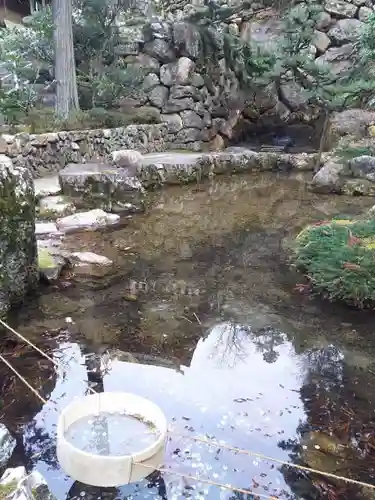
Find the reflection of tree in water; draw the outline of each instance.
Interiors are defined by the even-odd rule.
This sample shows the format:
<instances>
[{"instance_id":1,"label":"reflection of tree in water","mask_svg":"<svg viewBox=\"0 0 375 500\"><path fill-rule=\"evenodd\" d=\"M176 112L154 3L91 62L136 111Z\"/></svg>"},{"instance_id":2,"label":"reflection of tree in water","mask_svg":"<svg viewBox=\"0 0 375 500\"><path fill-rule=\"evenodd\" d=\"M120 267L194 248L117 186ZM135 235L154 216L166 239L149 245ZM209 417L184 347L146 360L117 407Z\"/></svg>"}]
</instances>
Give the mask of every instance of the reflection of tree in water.
<instances>
[{"instance_id":1,"label":"reflection of tree in water","mask_svg":"<svg viewBox=\"0 0 375 500\"><path fill-rule=\"evenodd\" d=\"M263 359L268 363L273 363L279 358L279 353L275 350L277 346L283 344L285 340L285 335L281 332L271 327L262 328L254 332L250 326L242 325L230 321L226 328L222 328L217 336L212 357L217 359L219 365L224 365L232 369L238 362L245 362L248 356L248 347L249 343L254 344L257 350L263 354Z\"/></svg>"},{"instance_id":2,"label":"reflection of tree in water","mask_svg":"<svg viewBox=\"0 0 375 500\"><path fill-rule=\"evenodd\" d=\"M221 328L216 340L211 358L216 358L218 365L225 366L232 369L238 362L244 362L247 357L246 344L249 340L249 336L251 333L251 328L231 322L227 324L225 328Z\"/></svg>"},{"instance_id":3,"label":"reflection of tree in water","mask_svg":"<svg viewBox=\"0 0 375 500\"><path fill-rule=\"evenodd\" d=\"M374 411L375 393L374 376L358 367L347 364L341 351L332 345L325 348L313 350L305 354L306 376L300 392L306 414L306 421L301 423L297 431L300 436L298 440L279 443L280 447L290 452L291 461L303 464L316 469L374 484L375 474L375 422ZM349 498L353 500L373 499L371 490L361 489L345 482L316 475L307 476L285 466L281 471L293 492L307 499L314 499L324 497L334 500L341 498Z\"/></svg>"},{"instance_id":4,"label":"reflection of tree in water","mask_svg":"<svg viewBox=\"0 0 375 500\"><path fill-rule=\"evenodd\" d=\"M284 334L278 330L268 326L260 329L254 332L254 343L259 351L263 353L263 359L268 363L273 363L279 358L279 353L274 349L285 342L285 334Z\"/></svg>"}]
</instances>

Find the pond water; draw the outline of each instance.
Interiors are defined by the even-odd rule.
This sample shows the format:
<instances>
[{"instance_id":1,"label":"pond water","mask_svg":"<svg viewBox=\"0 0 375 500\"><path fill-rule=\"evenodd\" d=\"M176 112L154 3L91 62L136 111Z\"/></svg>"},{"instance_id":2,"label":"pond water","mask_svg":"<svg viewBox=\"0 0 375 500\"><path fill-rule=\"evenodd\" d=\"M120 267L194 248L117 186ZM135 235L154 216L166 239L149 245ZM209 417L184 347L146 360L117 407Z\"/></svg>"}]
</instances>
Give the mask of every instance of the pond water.
<instances>
[{"instance_id":1,"label":"pond water","mask_svg":"<svg viewBox=\"0 0 375 500\"><path fill-rule=\"evenodd\" d=\"M263 494L281 499L307 499L330 498L371 499L371 491L315 476L309 476L278 463L228 450L223 444L258 452L273 458L308 466L373 483L375 471L375 362L374 313L323 303L294 289L304 278L288 269L287 241L308 223L340 214L357 214L374 204L371 199L317 196L306 191L303 177L271 174L216 179L201 185L175 188L153 194L147 213L127 220L121 230L70 235L65 244L71 248L96 252L114 260L113 268L81 268L54 287L44 289L13 317L13 326L49 353L60 364L57 372L45 361L6 335L0 349L48 401L43 405L0 366L1 419L19 438L12 465L25 464L29 470L35 467L43 474L58 500L67 498L180 499L254 499ZM171 472L152 475L148 480L115 491L85 487L64 476L55 457L55 434L58 411L74 398L85 394L89 386L97 390L133 392L158 404L166 414L172 430L168 442L165 467ZM253 491L252 496L200 482L190 477L218 482ZM193 438L215 440L209 445Z\"/></svg>"}]
</instances>

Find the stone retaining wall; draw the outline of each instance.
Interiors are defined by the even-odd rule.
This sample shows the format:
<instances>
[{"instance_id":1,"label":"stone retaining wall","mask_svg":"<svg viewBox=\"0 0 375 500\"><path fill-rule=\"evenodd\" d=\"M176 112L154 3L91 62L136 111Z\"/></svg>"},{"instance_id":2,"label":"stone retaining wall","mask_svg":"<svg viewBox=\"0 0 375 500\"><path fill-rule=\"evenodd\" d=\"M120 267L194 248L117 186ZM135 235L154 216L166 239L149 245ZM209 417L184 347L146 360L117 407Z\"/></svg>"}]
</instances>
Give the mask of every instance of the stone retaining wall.
<instances>
[{"instance_id":1,"label":"stone retaining wall","mask_svg":"<svg viewBox=\"0 0 375 500\"><path fill-rule=\"evenodd\" d=\"M31 173L34 178L41 177L60 170L68 163L80 163L90 160L106 160L110 152L120 149L135 149L143 153L166 151L167 145L167 139L168 133L166 124L158 124L154 125L133 125L123 128L97 130L50 133L35 135L24 133L13 135L3 135L0 142L0 153L5 154L11 158L16 166L26 167Z\"/></svg>"}]
</instances>

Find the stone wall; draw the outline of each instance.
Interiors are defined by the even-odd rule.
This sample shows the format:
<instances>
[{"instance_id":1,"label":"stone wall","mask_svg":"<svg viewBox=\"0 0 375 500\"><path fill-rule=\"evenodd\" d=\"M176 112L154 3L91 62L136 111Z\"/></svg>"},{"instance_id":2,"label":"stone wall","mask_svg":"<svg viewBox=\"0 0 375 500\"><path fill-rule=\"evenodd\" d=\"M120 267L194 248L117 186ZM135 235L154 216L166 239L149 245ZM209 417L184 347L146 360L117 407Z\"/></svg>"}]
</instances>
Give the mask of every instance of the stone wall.
<instances>
[{"instance_id":1,"label":"stone wall","mask_svg":"<svg viewBox=\"0 0 375 500\"><path fill-rule=\"evenodd\" d=\"M0 232L1 236L0 243L0 317L12 306L23 301L25 294L36 287L38 280L37 253L35 233L35 201L33 181L29 171L25 168L14 166L10 158L0 154Z\"/></svg>"},{"instance_id":2,"label":"stone wall","mask_svg":"<svg viewBox=\"0 0 375 500\"><path fill-rule=\"evenodd\" d=\"M165 151L167 147L166 139L168 135L167 127L164 123L154 125L133 125L123 128L97 130L50 133L35 135L24 133L13 135L3 135L0 141L0 153L5 154L11 158L16 166L25 167L29 170L34 178L41 177L60 170L68 163L80 163L90 160L105 160L110 152L120 149L135 149L143 153Z\"/></svg>"},{"instance_id":3,"label":"stone wall","mask_svg":"<svg viewBox=\"0 0 375 500\"><path fill-rule=\"evenodd\" d=\"M225 69L223 53L217 77L207 74L207 68L200 66L200 56L202 52L202 40L197 28L183 20L194 11L205 12L202 0L191 3L186 0L175 2L160 2L164 17L133 25L125 24L120 27L124 42L117 50L119 57L129 64L145 69L147 73L142 89L130 100L125 100L122 106L151 106L160 111L162 120L169 124L167 142L175 144L180 149L200 150L208 143L213 150L222 147L240 131L271 124L297 121L314 122L318 115L318 110L309 107L307 94L292 81L283 83L280 89L271 86L264 92L247 95L240 91L237 79ZM316 27L314 43L308 53L319 62L330 64L334 72L339 73L347 70L352 63L351 59L359 33L365 21L374 8L375 0L325 0L323 12ZM271 48L279 42L281 35L281 24L280 13L272 7L264 7L261 2L242 7L243 2L229 1L218 2L217 17L234 7L234 13L218 25L218 29Z\"/></svg>"}]
</instances>

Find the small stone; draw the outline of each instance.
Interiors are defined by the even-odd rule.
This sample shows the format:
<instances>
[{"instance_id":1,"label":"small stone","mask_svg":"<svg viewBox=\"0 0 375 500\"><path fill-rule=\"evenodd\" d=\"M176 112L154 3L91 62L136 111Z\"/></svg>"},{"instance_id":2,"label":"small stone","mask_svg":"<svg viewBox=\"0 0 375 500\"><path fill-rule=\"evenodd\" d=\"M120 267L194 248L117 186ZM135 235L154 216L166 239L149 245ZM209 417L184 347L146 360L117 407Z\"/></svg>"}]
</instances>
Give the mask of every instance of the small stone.
<instances>
[{"instance_id":1,"label":"small stone","mask_svg":"<svg viewBox=\"0 0 375 500\"><path fill-rule=\"evenodd\" d=\"M99 255L91 252L75 252L69 255L70 259L75 260L80 263L85 264L91 264L105 266L109 266L113 264L113 261L104 256Z\"/></svg>"},{"instance_id":2,"label":"small stone","mask_svg":"<svg viewBox=\"0 0 375 500\"><path fill-rule=\"evenodd\" d=\"M168 131L171 133L175 133L181 130L183 127L181 116L177 114L165 114L160 116L163 123L164 121L168 126Z\"/></svg>"},{"instance_id":3,"label":"small stone","mask_svg":"<svg viewBox=\"0 0 375 500\"><path fill-rule=\"evenodd\" d=\"M181 99L169 99L165 106L163 110L166 113L173 113L180 112L186 110L193 110L195 106L195 101L191 98L185 98Z\"/></svg>"},{"instance_id":4,"label":"small stone","mask_svg":"<svg viewBox=\"0 0 375 500\"><path fill-rule=\"evenodd\" d=\"M361 6L358 13L358 17L360 21L365 22L369 19L370 15L373 14L374 11L370 8L365 6Z\"/></svg>"},{"instance_id":5,"label":"small stone","mask_svg":"<svg viewBox=\"0 0 375 500\"><path fill-rule=\"evenodd\" d=\"M16 442L4 424L0 424L0 466L1 468L5 467L13 452L16 446Z\"/></svg>"},{"instance_id":6,"label":"small stone","mask_svg":"<svg viewBox=\"0 0 375 500\"><path fill-rule=\"evenodd\" d=\"M60 217L74 213L76 209L72 201L66 197L62 196L47 196L49 197L42 198L39 202L39 218L51 218Z\"/></svg>"},{"instance_id":7,"label":"small stone","mask_svg":"<svg viewBox=\"0 0 375 500\"><path fill-rule=\"evenodd\" d=\"M124 168L137 169L142 163L143 155L139 152L135 150L127 149L121 150L113 151L110 156L113 165Z\"/></svg>"},{"instance_id":8,"label":"small stone","mask_svg":"<svg viewBox=\"0 0 375 500\"><path fill-rule=\"evenodd\" d=\"M204 86L204 79L201 75L197 73L193 73L191 77L191 85L192 85L197 88L200 88Z\"/></svg>"},{"instance_id":9,"label":"small stone","mask_svg":"<svg viewBox=\"0 0 375 500\"><path fill-rule=\"evenodd\" d=\"M209 144L209 149L212 151L220 151L224 149L225 147L225 142L223 138L220 134L217 134L212 140Z\"/></svg>"},{"instance_id":10,"label":"small stone","mask_svg":"<svg viewBox=\"0 0 375 500\"><path fill-rule=\"evenodd\" d=\"M311 184L311 188L314 192L321 193L341 193L343 181L341 177L344 172L345 168L342 164L330 161L322 167L314 176Z\"/></svg>"},{"instance_id":11,"label":"small stone","mask_svg":"<svg viewBox=\"0 0 375 500\"><path fill-rule=\"evenodd\" d=\"M318 52L322 53L326 52L326 51L331 43L331 41L327 34L317 30L315 30L313 39L313 43L316 48L317 48Z\"/></svg>"},{"instance_id":12,"label":"small stone","mask_svg":"<svg viewBox=\"0 0 375 500\"><path fill-rule=\"evenodd\" d=\"M27 476L26 470L24 466L20 466L18 467L6 469L0 480L0 484L3 485L8 485L14 483L16 484Z\"/></svg>"},{"instance_id":13,"label":"small stone","mask_svg":"<svg viewBox=\"0 0 375 500\"><path fill-rule=\"evenodd\" d=\"M153 73L148 73L150 74L146 75L143 81L142 87L144 91L149 91L160 84L160 80L157 74Z\"/></svg>"},{"instance_id":14,"label":"small stone","mask_svg":"<svg viewBox=\"0 0 375 500\"><path fill-rule=\"evenodd\" d=\"M119 222L120 216L116 214L111 214L99 209L95 209L85 212L78 213L57 220L56 222L57 226L60 231L69 231L86 229L93 230L113 225Z\"/></svg>"},{"instance_id":15,"label":"small stone","mask_svg":"<svg viewBox=\"0 0 375 500\"><path fill-rule=\"evenodd\" d=\"M317 30L324 31L328 29L332 23L332 19L329 13L324 11L320 13L319 13L316 26Z\"/></svg>"}]
</instances>

